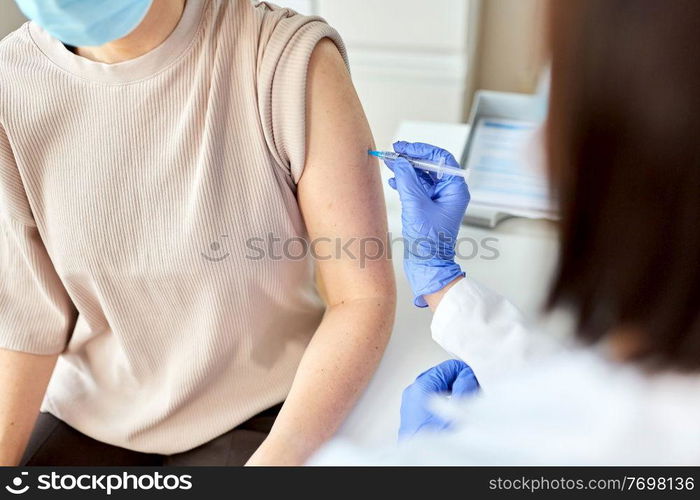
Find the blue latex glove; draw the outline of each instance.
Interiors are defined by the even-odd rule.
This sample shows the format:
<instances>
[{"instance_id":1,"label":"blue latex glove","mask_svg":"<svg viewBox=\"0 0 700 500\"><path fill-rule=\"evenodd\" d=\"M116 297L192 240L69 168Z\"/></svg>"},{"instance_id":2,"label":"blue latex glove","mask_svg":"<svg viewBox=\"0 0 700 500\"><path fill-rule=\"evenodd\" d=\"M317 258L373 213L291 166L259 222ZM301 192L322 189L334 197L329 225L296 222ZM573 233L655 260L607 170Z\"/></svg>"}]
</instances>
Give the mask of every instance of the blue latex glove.
<instances>
[{"instance_id":1,"label":"blue latex glove","mask_svg":"<svg viewBox=\"0 0 700 500\"><path fill-rule=\"evenodd\" d=\"M404 439L412 436L423 429L440 430L448 428L451 424L432 412L429 407L432 399L441 394L445 396L450 395L454 398L459 398L474 394L479 391L479 383L471 368L466 363L452 358L420 374L414 383L407 387L403 392L401 408L401 422L399 432L399 439Z\"/></svg>"},{"instance_id":2,"label":"blue latex glove","mask_svg":"<svg viewBox=\"0 0 700 500\"><path fill-rule=\"evenodd\" d=\"M420 307L427 307L423 295L437 292L458 277L464 275L459 265L455 263L455 247L460 225L470 199L468 188L463 178L456 176L446 176L438 180L435 174L414 169L407 160L385 161L394 174L394 178L389 180L390 186L398 191L402 206L402 233L405 241L404 270L415 297L414 304ZM395 152L414 158L438 161L443 158L447 166L460 167L454 157L447 151L427 144L398 142L394 144Z\"/></svg>"}]
</instances>

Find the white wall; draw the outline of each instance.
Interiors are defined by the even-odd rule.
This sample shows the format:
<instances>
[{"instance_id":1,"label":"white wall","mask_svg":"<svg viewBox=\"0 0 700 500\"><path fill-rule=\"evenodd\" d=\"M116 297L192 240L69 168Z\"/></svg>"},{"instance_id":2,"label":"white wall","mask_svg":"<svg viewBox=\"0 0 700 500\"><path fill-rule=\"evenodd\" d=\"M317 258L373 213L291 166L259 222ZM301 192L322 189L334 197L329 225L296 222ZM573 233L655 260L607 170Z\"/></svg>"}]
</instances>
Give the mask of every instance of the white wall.
<instances>
[{"instance_id":1,"label":"white wall","mask_svg":"<svg viewBox=\"0 0 700 500\"><path fill-rule=\"evenodd\" d=\"M470 17L472 6L478 2L470 0L314 0L319 14L339 31L347 44L354 81L371 125L378 145L383 148L389 145L401 120L422 120L452 122L461 122L464 116L464 104L470 66L468 31L474 18Z\"/></svg>"},{"instance_id":2,"label":"white wall","mask_svg":"<svg viewBox=\"0 0 700 500\"><path fill-rule=\"evenodd\" d=\"M474 90L481 88L517 92L533 92L540 76L544 61L544 17L547 0L271 0L276 3L291 7L303 13L321 15L340 31L348 46L354 80L379 145L386 145L401 119L413 119L452 122L466 121Z\"/></svg>"},{"instance_id":3,"label":"white wall","mask_svg":"<svg viewBox=\"0 0 700 500\"><path fill-rule=\"evenodd\" d=\"M383 148L389 145L401 120L422 120L452 122L463 122L473 52L476 38L471 35L479 18L473 13L480 0L272 0L278 4L294 8L300 12L320 15L339 31L347 45L354 82L373 130L378 145Z\"/></svg>"},{"instance_id":4,"label":"white wall","mask_svg":"<svg viewBox=\"0 0 700 500\"><path fill-rule=\"evenodd\" d=\"M0 39L21 25L25 20L13 0L0 0Z\"/></svg>"}]
</instances>

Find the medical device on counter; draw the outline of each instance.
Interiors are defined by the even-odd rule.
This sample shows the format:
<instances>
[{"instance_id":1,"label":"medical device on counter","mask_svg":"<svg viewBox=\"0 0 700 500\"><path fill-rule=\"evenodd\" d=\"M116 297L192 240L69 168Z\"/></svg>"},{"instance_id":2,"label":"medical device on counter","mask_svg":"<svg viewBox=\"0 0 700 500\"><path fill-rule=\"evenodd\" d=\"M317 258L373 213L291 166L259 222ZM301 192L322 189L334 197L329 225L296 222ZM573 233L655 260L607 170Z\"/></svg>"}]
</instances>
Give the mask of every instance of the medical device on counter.
<instances>
[{"instance_id":1,"label":"medical device on counter","mask_svg":"<svg viewBox=\"0 0 700 500\"><path fill-rule=\"evenodd\" d=\"M416 169L436 173L439 180L445 175L462 177L466 179L467 175L466 170L461 169L445 165L445 160L441 157L441 161L437 162L421 159L417 159L401 154L385 151L374 151L370 150L369 154L383 160L395 161L401 158L406 160Z\"/></svg>"}]
</instances>

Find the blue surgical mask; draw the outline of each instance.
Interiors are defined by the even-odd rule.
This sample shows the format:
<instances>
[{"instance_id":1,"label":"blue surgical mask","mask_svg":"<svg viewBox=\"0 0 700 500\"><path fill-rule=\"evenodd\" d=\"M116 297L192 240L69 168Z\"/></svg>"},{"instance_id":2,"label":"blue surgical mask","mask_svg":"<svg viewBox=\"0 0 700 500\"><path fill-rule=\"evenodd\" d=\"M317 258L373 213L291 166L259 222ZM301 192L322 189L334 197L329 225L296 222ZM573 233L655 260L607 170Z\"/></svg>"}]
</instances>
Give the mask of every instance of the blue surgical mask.
<instances>
[{"instance_id":1,"label":"blue surgical mask","mask_svg":"<svg viewBox=\"0 0 700 500\"><path fill-rule=\"evenodd\" d=\"M99 46L122 37L134 30L144 18L153 0L15 0L19 7L26 16L44 29L50 34L65 44L73 46Z\"/></svg>"}]
</instances>

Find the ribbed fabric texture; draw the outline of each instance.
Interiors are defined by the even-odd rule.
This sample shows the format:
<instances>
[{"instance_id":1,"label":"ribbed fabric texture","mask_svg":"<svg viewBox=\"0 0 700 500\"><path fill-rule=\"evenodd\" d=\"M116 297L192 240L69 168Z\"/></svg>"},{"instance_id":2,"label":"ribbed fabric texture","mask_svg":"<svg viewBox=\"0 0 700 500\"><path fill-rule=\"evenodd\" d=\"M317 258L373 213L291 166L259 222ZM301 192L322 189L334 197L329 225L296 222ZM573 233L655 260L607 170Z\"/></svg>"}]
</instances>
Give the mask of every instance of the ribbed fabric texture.
<instances>
[{"instance_id":1,"label":"ribbed fabric texture","mask_svg":"<svg viewBox=\"0 0 700 500\"><path fill-rule=\"evenodd\" d=\"M346 57L339 35L322 21L264 4L254 6L247 0L189 0L177 28L159 48L137 59L113 65L101 64L76 56L34 24L28 23L0 43L0 348L41 354L62 353L42 408L97 440L138 451L170 454L197 447L285 398L306 345L320 321L324 309L313 284L313 267L310 261L261 255L269 236L282 240L307 236L294 191L304 165L306 71L313 48L324 36L332 39Z\"/></svg>"}]
</instances>

